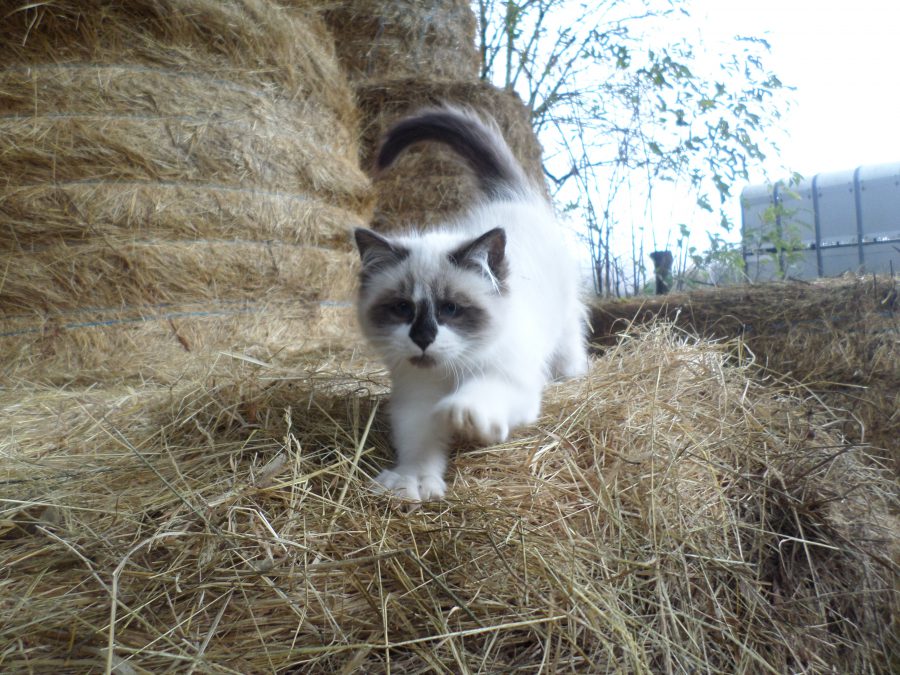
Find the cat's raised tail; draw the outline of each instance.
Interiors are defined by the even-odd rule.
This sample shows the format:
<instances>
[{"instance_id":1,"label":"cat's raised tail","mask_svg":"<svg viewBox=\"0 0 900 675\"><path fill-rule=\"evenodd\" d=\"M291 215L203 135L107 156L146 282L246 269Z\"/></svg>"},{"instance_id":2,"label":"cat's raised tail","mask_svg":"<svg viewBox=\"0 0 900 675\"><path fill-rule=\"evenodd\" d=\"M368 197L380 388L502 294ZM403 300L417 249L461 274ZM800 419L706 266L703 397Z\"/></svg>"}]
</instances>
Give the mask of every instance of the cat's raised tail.
<instances>
[{"instance_id":1,"label":"cat's raised tail","mask_svg":"<svg viewBox=\"0 0 900 675\"><path fill-rule=\"evenodd\" d=\"M473 172L484 195L491 199L507 198L532 192L534 189L497 127L488 123L471 110L449 107L428 108L400 121L388 130L379 151L376 163L379 171L389 167L406 148L419 142L430 141L444 144L460 155Z\"/></svg>"}]
</instances>

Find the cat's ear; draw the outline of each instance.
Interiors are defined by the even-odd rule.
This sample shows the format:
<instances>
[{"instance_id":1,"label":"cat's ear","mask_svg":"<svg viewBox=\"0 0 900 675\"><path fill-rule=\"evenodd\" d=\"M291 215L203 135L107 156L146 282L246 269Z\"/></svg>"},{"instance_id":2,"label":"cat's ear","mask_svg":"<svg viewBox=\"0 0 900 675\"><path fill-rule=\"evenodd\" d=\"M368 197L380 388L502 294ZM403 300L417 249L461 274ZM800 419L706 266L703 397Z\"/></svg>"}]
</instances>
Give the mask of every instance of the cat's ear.
<instances>
[{"instance_id":1,"label":"cat's ear","mask_svg":"<svg viewBox=\"0 0 900 675\"><path fill-rule=\"evenodd\" d=\"M449 259L456 265L473 269L486 273L498 282L503 282L507 275L508 270L505 256L506 236L504 228L494 228L475 239L463 245L449 255Z\"/></svg>"},{"instance_id":2,"label":"cat's ear","mask_svg":"<svg viewBox=\"0 0 900 675\"><path fill-rule=\"evenodd\" d=\"M362 263L362 269L361 276L364 281L371 277L377 271L398 263L405 259L409 253L408 249L399 245L372 231L364 228L358 228L353 232Z\"/></svg>"}]
</instances>

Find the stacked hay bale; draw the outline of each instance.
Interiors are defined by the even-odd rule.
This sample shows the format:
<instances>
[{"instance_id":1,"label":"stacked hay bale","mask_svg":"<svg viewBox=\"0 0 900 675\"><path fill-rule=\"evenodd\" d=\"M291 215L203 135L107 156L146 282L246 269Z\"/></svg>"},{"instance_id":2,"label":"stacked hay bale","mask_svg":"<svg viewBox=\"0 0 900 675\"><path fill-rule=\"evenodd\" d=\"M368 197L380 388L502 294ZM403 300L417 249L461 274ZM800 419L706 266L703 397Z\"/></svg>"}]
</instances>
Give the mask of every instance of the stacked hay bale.
<instances>
[{"instance_id":1,"label":"stacked hay bale","mask_svg":"<svg viewBox=\"0 0 900 675\"><path fill-rule=\"evenodd\" d=\"M752 286L730 287L657 297L595 303L592 309L593 340L599 345L614 344L617 335L633 323L644 324L662 318L675 322L694 333L715 338L739 338L755 354L759 364L777 376L787 375L809 386L844 420L843 431L852 441L876 446L878 455L887 455L900 475L900 293L900 281L891 277L844 278L803 282L783 282Z\"/></svg>"},{"instance_id":2,"label":"stacked hay bale","mask_svg":"<svg viewBox=\"0 0 900 675\"><path fill-rule=\"evenodd\" d=\"M355 81L385 78L416 78L420 80L471 80L479 76L481 63L474 47L476 24L469 0L322 0L315 3L334 35L338 56L349 77Z\"/></svg>"},{"instance_id":3,"label":"stacked hay bale","mask_svg":"<svg viewBox=\"0 0 900 675\"><path fill-rule=\"evenodd\" d=\"M172 379L203 360L198 354L257 348L259 358L285 346L285 334L294 332L297 345L310 344L329 334L328 303L346 303L351 291L355 258L348 245L348 227L365 222L370 206L368 181L357 167L356 113L327 32L316 16L263 0L217 2L210 0L64 0L35 4L22 1L5 8L0 20L0 135L4 142L0 158L0 269L0 348L11 357L8 367L37 380L64 381L127 377Z\"/></svg>"},{"instance_id":4,"label":"stacked hay bale","mask_svg":"<svg viewBox=\"0 0 900 675\"><path fill-rule=\"evenodd\" d=\"M431 0L422 3L409 0L370 0L322 3L324 19L334 34L339 56L350 72L362 118L361 166L372 168L379 141L389 125L423 107L444 104L464 105L495 119L518 158L539 187L544 185L541 160L541 148L532 129L528 110L513 92L502 91L480 80L480 56L475 46L476 21L468 0ZM469 173L449 150L431 145L406 152L394 167L375 178L377 201L373 226L382 231L425 229L468 207L478 193Z\"/></svg>"},{"instance_id":5,"label":"stacked hay bale","mask_svg":"<svg viewBox=\"0 0 900 675\"><path fill-rule=\"evenodd\" d=\"M5 336L11 385L0 387L0 665L9 672L391 672L889 672L896 649L898 507L894 485L860 450L836 437L833 417L800 388L758 382L753 365L726 346L685 337L664 326L623 340L595 360L587 378L550 389L541 420L503 445L471 451L453 459L448 500L405 512L367 489L369 477L388 461L384 374L350 345L317 352L295 347L300 332L321 333L315 307L349 285L352 258L341 234L365 212L365 182L357 170L347 92L305 2L162 0L19 3L2 18L3 77L24 72L38 107L30 132L25 87L7 101L8 153L33 157L4 184L0 212L13 243L5 242L4 331L42 331ZM444 92L488 110L505 96L473 81L431 81L415 79L357 82L371 144L381 125ZM419 209L423 222L451 206L413 199L383 211L385 226L398 225L391 209ZM44 86L44 73L81 78L71 88ZM125 111L77 106L81 90L86 104L107 98ZM201 79L198 105L178 87ZM17 261L30 261L35 289L27 286ZM410 168L436 161L424 152L410 154ZM335 262L316 269L312 250ZM67 255L58 267L45 249ZM82 245L97 264L81 264Z\"/></svg>"}]
</instances>

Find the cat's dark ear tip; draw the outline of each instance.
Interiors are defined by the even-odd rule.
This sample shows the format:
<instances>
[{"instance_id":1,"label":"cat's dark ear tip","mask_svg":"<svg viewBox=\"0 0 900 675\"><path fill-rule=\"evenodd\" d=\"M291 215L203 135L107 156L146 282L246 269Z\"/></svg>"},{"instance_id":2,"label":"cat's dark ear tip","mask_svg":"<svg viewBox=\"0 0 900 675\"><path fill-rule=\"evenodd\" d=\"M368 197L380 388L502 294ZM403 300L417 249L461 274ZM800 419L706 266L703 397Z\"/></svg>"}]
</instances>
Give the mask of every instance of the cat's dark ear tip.
<instances>
[{"instance_id":1,"label":"cat's dark ear tip","mask_svg":"<svg viewBox=\"0 0 900 675\"><path fill-rule=\"evenodd\" d=\"M381 239L375 232L367 228L361 227L356 227L353 231L354 239L358 248L362 249L368 244Z\"/></svg>"},{"instance_id":2,"label":"cat's dark ear tip","mask_svg":"<svg viewBox=\"0 0 900 675\"><path fill-rule=\"evenodd\" d=\"M372 231L366 228L360 227L356 227L353 232L355 244L360 256L364 258L367 251L378 245L380 238Z\"/></svg>"},{"instance_id":3,"label":"cat's dark ear tip","mask_svg":"<svg viewBox=\"0 0 900 675\"><path fill-rule=\"evenodd\" d=\"M370 229L361 227L354 230L354 237L360 254L366 264L375 260L383 261L389 258L395 262L402 260L409 254L409 250L403 246L398 244Z\"/></svg>"},{"instance_id":4,"label":"cat's dark ear tip","mask_svg":"<svg viewBox=\"0 0 900 675\"><path fill-rule=\"evenodd\" d=\"M506 248L507 238L504 227L496 227L482 235L480 239L490 243L492 247L499 247L501 250Z\"/></svg>"}]
</instances>

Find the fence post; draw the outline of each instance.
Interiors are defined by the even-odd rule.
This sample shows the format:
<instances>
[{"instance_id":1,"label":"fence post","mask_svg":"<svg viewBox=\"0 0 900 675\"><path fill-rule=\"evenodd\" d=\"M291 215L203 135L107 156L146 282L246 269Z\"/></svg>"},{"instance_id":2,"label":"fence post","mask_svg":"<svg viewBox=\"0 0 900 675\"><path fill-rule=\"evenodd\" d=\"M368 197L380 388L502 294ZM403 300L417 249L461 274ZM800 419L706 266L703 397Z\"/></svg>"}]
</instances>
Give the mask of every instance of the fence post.
<instances>
[{"instance_id":1,"label":"fence post","mask_svg":"<svg viewBox=\"0 0 900 675\"><path fill-rule=\"evenodd\" d=\"M656 295L662 295L667 294L671 289L673 280L672 273L672 268L674 260L673 254L669 251L655 251L649 254L654 264L655 279L656 285Z\"/></svg>"},{"instance_id":2,"label":"fence post","mask_svg":"<svg viewBox=\"0 0 900 675\"><path fill-rule=\"evenodd\" d=\"M815 174L812 180L812 195L814 222L817 271L817 277L824 277L824 267L822 255L821 222L819 207L818 182L819 174Z\"/></svg>"},{"instance_id":3,"label":"fence post","mask_svg":"<svg viewBox=\"0 0 900 675\"><path fill-rule=\"evenodd\" d=\"M859 175L862 167L860 166L854 170L853 177L853 187L856 222L858 261L859 262L857 273L865 273L865 263L863 242L864 234L862 218L861 192Z\"/></svg>"}]
</instances>

